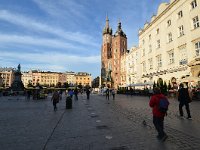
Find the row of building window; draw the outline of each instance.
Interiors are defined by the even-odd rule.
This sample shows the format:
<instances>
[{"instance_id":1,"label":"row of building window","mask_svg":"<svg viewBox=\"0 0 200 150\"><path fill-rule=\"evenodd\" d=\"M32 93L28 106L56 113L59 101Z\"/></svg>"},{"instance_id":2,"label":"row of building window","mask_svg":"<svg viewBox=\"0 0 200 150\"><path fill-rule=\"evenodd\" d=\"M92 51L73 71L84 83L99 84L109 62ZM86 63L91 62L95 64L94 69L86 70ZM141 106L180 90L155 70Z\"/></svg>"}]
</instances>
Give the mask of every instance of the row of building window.
<instances>
[{"instance_id":1,"label":"row of building window","mask_svg":"<svg viewBox=\"0 0 200 150\"><path fill-rule=\"evenodd\" d=\"M200 54L200 42L196 42L198 43L195 43L195 46L196 56L199 56ZM157 49L160 48L160 40L157 40ZM153 52L152 51L152 45L149 45L149 53ZM142 56L145 56L146 52L145 54L145 49L143 49L142 52ZM170 36L170 40L168 41L172 41L172 34L168 35Z\"/></svg>"},{"instance_id":2,"label":"row of building window","mask_svg":"<svg viewBox=\"0 0 200 150\"><path fill-rule=\"evenodd\" d=\"M185 49L181 51L181 53L180 58L181 58L179 62L179 65L184 65L188 63L187 60L186 50ZM168 52L169 62L169 64L171 64L175 63L174 56L174 51L172 50ZM156 56L157 62L157 66L158 68L162 67L162 56L161 54ZM195 46L196 56L200 56L200 42L197 42L196 44L195 42ZM153 69L153 60L151 57L149 60L148 58L149 70ZM142 63L143 67L143 72L147 71L146 70L146 63L145 61Z\"/></svg>"},{"instance_id":3,"label":"row of building window","mask_svg":"<svg viewBox=\"0 0 200 150\"><path fill-rule=\"evenodd\" d=\"M81 78L80 78L76 77L77 81L78 79L81 80L83 79ZM85 81L86 79L87 78L83 78ZM88 81L89 79L90 78L87 79Z\"/></svg>"},{"instance_id":4,"label":"row of building window","mask_svg":"<svg viewBox=\"0 0 200 150\"><path fill-rule=\"evenodd\" d=\"M199 17L198 16L195 16L193 19L192 17L193 29L199 28L200 26ZM178 29L179 37L183 36L184 34L184 29L183 25L179 26ZM168 42L171 42L172 40L172 36L171 32L169 33L168 34ZM156 31L156 34L159 34L160 30L159 27ZM171 25L171 20L168 20L167 23ZM152 37L150 33L149 37L149 41L150 41ZM143 38L143 46L145 44L145 40Z\"/></svg>"}]
</instances>

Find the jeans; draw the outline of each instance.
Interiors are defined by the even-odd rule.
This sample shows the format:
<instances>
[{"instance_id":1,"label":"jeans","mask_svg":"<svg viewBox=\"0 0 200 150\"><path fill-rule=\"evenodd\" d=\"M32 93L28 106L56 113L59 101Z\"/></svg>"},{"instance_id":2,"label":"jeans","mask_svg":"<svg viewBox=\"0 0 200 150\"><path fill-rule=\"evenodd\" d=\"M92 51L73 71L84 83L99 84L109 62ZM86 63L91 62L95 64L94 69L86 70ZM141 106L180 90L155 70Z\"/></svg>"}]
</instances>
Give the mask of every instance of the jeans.
<instances>
[{"instance_id":1,"label":"jeans","mask_svg":"<svg viewBox=\"0 0 200 150\"><path fill-rule=\"evenodd\" d=\"M161 138L165 135L166 135L164 131L164 117L159 117L153 116L153 123L158 133L158 137Z\"/></svg>"}]
</instances>

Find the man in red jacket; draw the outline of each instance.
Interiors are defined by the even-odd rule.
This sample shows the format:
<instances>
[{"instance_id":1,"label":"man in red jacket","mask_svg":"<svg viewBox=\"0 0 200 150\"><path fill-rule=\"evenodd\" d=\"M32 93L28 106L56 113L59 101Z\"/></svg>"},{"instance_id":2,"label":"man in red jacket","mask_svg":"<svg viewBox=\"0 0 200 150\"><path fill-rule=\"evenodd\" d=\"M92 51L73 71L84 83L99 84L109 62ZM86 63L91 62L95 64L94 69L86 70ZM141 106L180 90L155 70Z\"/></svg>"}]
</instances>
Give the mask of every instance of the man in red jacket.
<instances>
[{"instance_id":1,"label":"man in red jacket","mask_svg":"<svg viewBox=\"0 0 200 150\"><path fill-rule=\"evenodd\" d=\"M168 137L164 131L164 118L166 114L166 113L160 111L159 108L160 99L165 98L166 98L161 92L160 88L156 87L153 89L154 93L152 96L150 100L149 105L152 109L153 113L153 123L158 133L157 138L163 141Z\"/></svg>"}]
</instances>

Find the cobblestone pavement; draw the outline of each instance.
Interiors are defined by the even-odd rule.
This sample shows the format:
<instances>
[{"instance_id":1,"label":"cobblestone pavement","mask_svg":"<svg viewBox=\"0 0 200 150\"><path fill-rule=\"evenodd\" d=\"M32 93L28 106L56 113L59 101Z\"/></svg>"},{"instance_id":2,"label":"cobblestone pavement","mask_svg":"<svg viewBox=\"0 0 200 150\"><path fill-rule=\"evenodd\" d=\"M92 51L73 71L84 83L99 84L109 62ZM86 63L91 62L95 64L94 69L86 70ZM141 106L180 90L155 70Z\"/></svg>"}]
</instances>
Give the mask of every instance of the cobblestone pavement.
<instances>
[{"instance_id":1,"label":"cobblestone pavement","mask_svg":"<svg viewBox=\"0 0 200 150\"><path fill-rule=\"evenodd\" d=\"M50 96L45 100L27 100L23 97L0 97L0 150L162 150L200 150L200 130L199 126L200 120L200 101L195 101L191 103L191 110L193 120L181 119L178 116L178 103L175 99L170 99L170 105L168 115L165 119L165 129L169 137L165 142L158 141L156 138L156 132L153 126L151 110L148 105L149 99L146 97L116 95L116 100L107 101L103 95L91 95L90 100L86 100L86 95L79 95L79 101L73 101L73 109L65 110L65 97L58 103L58 110L54 113L52 104L50 100L51 96ZM146 125L142 124L145 119Z\"/></svg>"}]
</instances>

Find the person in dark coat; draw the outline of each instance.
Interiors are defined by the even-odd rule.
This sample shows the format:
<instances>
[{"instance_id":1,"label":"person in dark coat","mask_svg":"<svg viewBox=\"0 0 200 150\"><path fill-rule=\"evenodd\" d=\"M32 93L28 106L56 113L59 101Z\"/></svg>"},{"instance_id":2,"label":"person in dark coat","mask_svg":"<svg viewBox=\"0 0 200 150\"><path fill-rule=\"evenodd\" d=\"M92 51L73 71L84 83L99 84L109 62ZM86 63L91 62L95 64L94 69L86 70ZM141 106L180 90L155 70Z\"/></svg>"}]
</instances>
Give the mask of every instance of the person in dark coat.
<instances>
[{"instance_id":1,"label":"person in dark coat","mask_svg":"<svg viewBox=\"0 0 200 150\"><path fill-rule=\"evenodd\" d=\"M166 114L167 113L164 113L159 110L159 106L160 100L161 98L165 98L165 97L161 92L160 88L156 87L153 90L154 94L152 95L150 100L149 105L152 109L153 115L153 123L158 133L157 137L158 139L163 141L168 137L164 131L164 118Z\"/></svg>"},{"instance_id":2,"label":"person in dark coat","mask_svg":"<svg viewBox=\"0 0 200 150\"><path fill-rule=\"evenodd\" d=\"M59 101L60 97L58 91L55 90L51 99L52 102L53 100L54 111L58 110L57 109L57 106L56 106Z\"/></svg>"},{"instance_id":3,"label":"person in dark coat","mask_svg":"<svg viewBox=\"0 0 200 150\"><path fill-rule=\"evenodd\" d=\"M189 95L188 88L184 88L184 85L181 83L179 87L178 94L179 108L180 117L183 118L183 110L182 108L185 104L185 106L187 113L188 117L187 115L187 119L192 119L191 116L190 112L189 103L191 100Z\"/></svg>"},{"instance_id":4,"label":"person in dark coat","mask_svg":"<svg viewBox=\"0 0 200 150\"><path fill-rule=\"evenodd\" d=\"M86 90L87 100L89 100L90 96L90 88L87 88Z\"/></svg>"},{"instance_id":5,"label":"person in dark coat","mask_svg":"<svg viewBox=\"0 0 200 150\"><path fill-rule=\"evenodd\" d=\"M75 100L78 100L78 89L76 87L74 90Z\"/></svg>"},{"instance_id":6,"label":"person in dark coat","mask_svg":"<svg viewBox=\"0 0 200 150\"><path fill-rule=\"evenodd\" d=\"M106 89L106 100L109 100L110 90L108 89Z\"/></svg>"}]
</instances>

